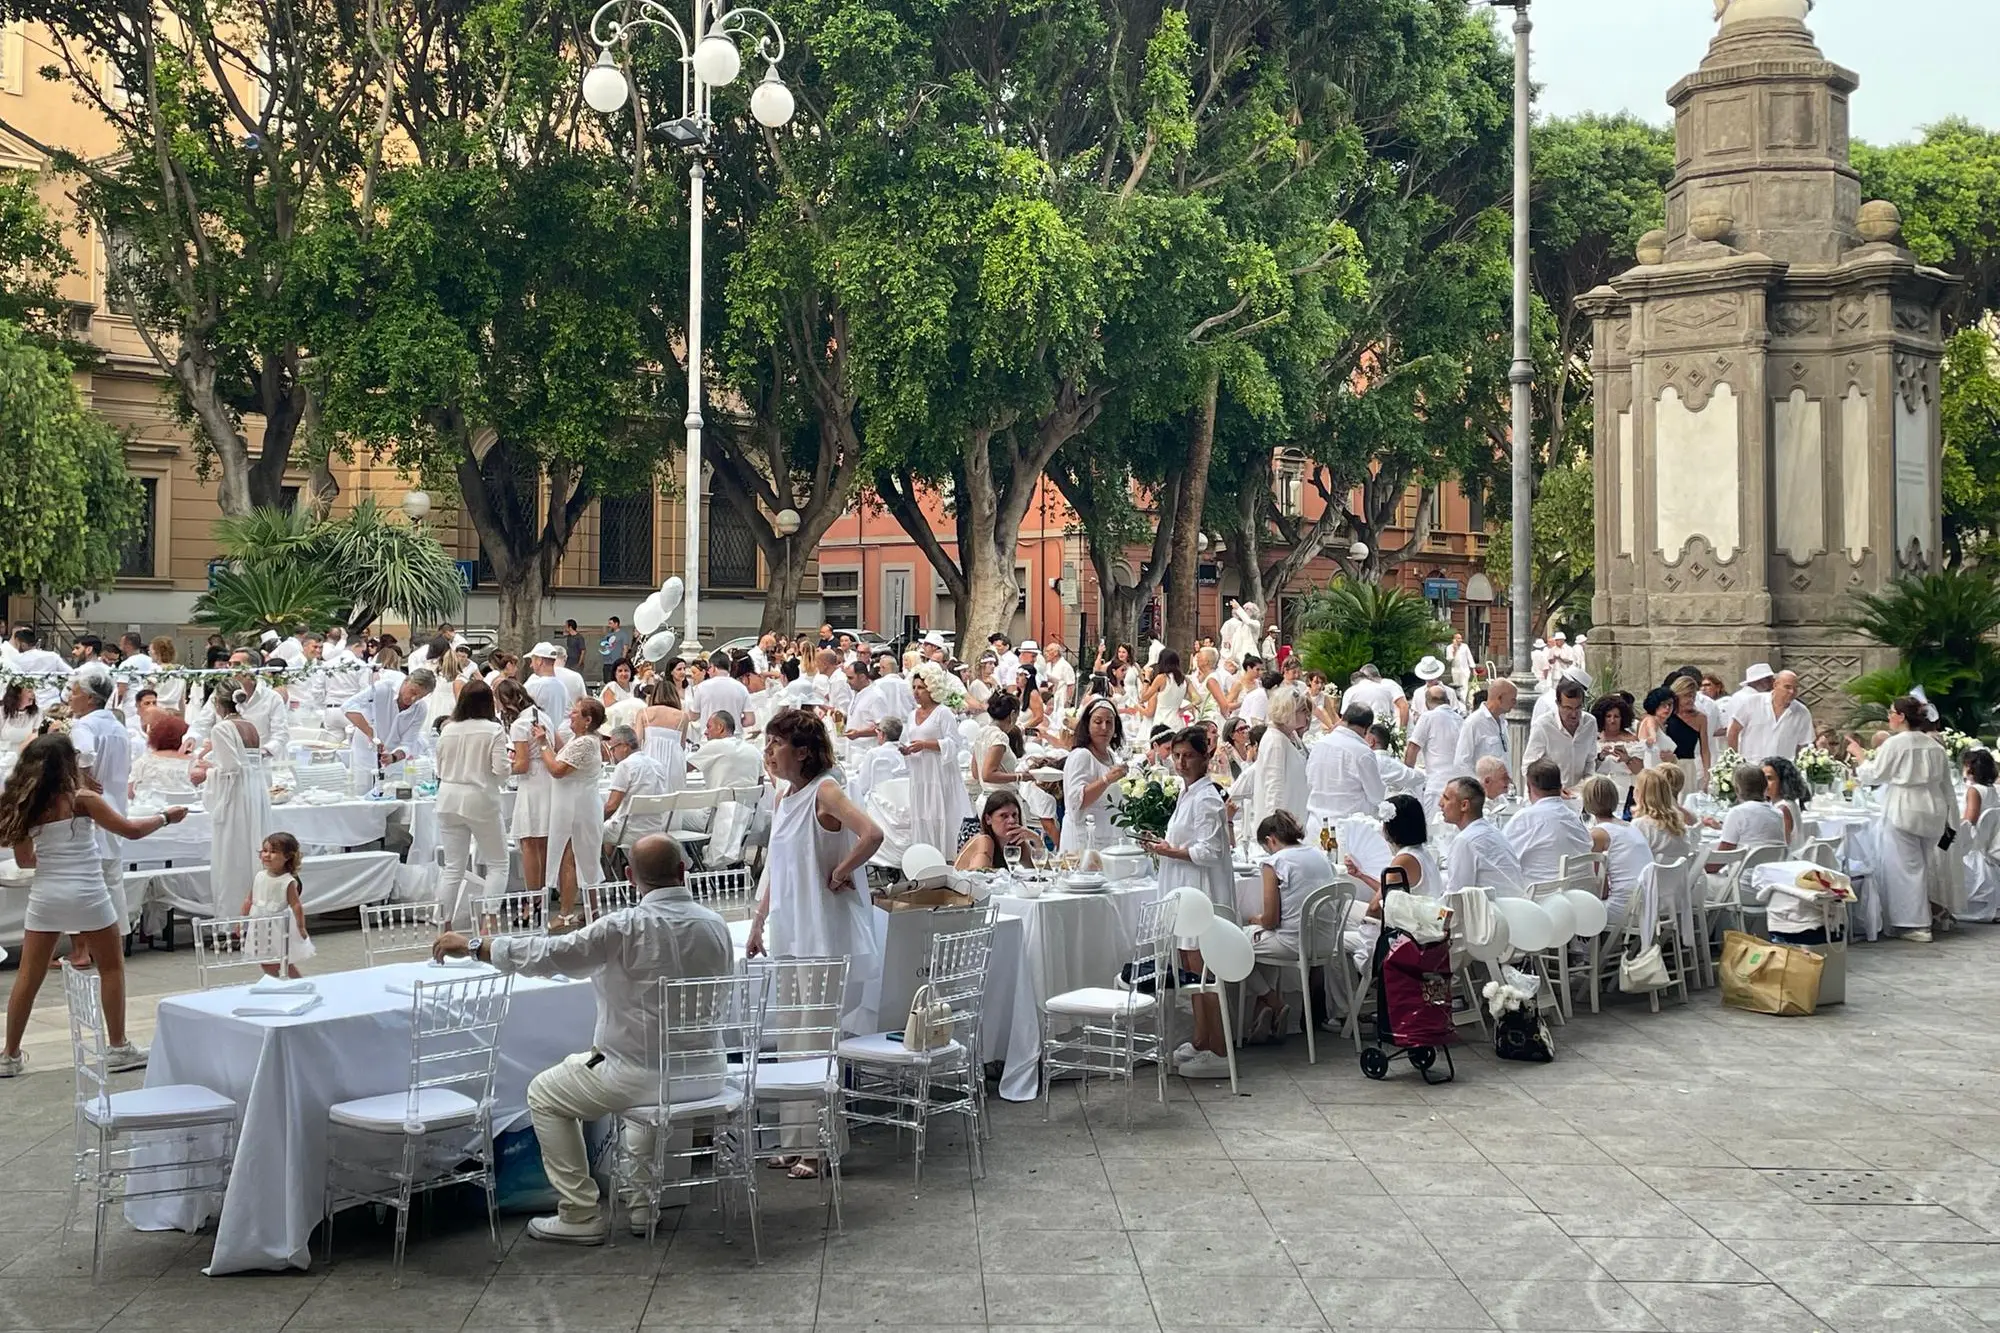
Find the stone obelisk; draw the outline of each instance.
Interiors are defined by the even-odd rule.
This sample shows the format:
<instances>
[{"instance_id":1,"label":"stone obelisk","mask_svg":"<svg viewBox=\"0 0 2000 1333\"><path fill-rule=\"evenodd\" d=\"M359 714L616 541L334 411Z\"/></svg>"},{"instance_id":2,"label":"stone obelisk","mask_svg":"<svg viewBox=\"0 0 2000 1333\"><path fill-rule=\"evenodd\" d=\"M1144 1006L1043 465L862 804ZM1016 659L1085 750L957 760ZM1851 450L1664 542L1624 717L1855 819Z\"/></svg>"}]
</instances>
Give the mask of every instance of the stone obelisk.
<instances>
[{"instance_id":1,"label":"stone obelisk","mask_svg":"<svg viewBox=\"0 0 2000 1333\"><path fill-rule=\"evenodd\" d=\"M1918 263L1900 243L1900 217L1887 202L1864 203L1849 157L1848 104L1859 78L1822 56L1806 23L1810 0L1720 0L1717 31L1701 66L1667 93L1675 114L1676 171L1667 193L1667 227L1641 239L1637 265L1584 298L1594 324L1596 560L1591 643L1609 652L1620 686L1639 693L1684 662L1730 674L1759 659L1798 671L1815 706L1836 701L1841 683L1884 662L1842 626L1855 591L1879 589L1901 574L1936 565L1940 546L1939 307L1953 279Z\"/></svg>"}]
</instances>

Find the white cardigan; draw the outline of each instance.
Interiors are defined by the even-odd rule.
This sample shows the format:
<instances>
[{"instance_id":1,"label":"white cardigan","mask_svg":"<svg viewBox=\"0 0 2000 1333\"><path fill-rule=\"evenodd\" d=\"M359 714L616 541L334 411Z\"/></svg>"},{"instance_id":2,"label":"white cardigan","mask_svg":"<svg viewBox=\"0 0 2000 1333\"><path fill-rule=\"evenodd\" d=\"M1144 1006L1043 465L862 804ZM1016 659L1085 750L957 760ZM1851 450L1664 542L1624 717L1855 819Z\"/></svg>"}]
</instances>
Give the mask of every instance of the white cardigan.
<instances>
[{"instance_id":1,"label":"white cardigan","mask_svg":"<svg viewBox=\"0 0 2000 1333\"><path fill-rule=\"evenodd\" d=\"M512 769L506 732L496 720L468 719L447 723L436 741L434 763L439 784L438 810L441 815L485 816L498 814L501 784Z\"/></svg>"}]
</instances>

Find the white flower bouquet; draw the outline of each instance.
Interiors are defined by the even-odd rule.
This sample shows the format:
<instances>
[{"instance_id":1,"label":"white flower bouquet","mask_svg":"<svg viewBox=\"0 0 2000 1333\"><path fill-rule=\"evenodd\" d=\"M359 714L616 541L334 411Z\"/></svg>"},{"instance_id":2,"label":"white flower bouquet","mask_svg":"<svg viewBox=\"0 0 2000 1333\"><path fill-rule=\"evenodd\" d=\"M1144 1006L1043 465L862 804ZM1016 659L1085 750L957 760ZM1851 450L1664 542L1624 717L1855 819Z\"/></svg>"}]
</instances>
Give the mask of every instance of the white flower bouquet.
<instances>
[{"instance_id":1,"label":"white flower bouquet","mask_svg":"<svg viewBox=\"0 0 2000 1333\"><path fill-rule=\"evenodd\" d=\"M1121 779L1120 786L1124 799L1112 816L1113 825L1128 831L1134 838L1142 836L1162 837L1171 818L1183 785L1177 776L1160 769L1141 769Z\"/></svg>"},{"instance_id":2,"label":"white flower bouquet","mask_svg":"<svg viewBox=\"0 0 2000 1333\"><path fill-rule=\"evenodd\" d=\"M1733 748L1726 748L1712 764L1709 777L1710 790L1715 799L1726 804L1733 803L1735 799L1734 782L1735 771L1749 762L1743 755Z\"/></svg>"}]
</instances>

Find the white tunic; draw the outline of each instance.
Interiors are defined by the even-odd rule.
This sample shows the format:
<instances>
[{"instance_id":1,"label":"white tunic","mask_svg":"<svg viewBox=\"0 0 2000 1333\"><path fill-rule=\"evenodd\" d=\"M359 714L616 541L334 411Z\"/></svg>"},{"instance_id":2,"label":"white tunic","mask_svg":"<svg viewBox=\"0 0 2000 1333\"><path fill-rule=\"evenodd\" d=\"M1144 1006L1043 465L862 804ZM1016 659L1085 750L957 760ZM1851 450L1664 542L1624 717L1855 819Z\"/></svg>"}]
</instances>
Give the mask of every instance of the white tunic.
<instances>
[{"instance_id":1,"label":"white tunic","mask_svg":"<svg viewBox=\"0 0 2000 1333\"><path fill-rule=\"evenodd\" d=\"M1100 760L1086 747L1079 746L1069 752L1064 764L1064 813L1060 833L1059 850L1065 853L1101 850L1120 841L1123 833L1112 824L1113 814L1123 802L1122 792L1116 784L1109 787L1096 803L1086 808L1083 797L1085 788L1103 778L1114 765Z\"/></svg>"},{"instance_id":2,"label":"white tunic","mask_svg":"<svg viewBox=\"0 0 2000 1333\"><path fill-rule=\"evenodd\" d=\"M1181 715L1188 696L1188 686L1185 680L1176 681L1170 676L1166 676L1154 696L1152 719L1153 725L1167 725L1177 729L1182 725Z\"/></svg>"},{"instance_id":3,"label":"white tunic","mask_svg":"<svg viewBox=\"0 0 2000 1333\"><path fill-rule=\"evenodd\" d=\"M1162 896L1180 887L1198 887L1213 903L1235 910L1236 902L1232 858L1224 800L1212 779L1204 776L1181 792L1164 833L1164 841L1187 851L1191 859L1160 857L1159 888Z\"/></svg>"},{"instance_id":4,"label":"white tunic","mask_svg":"<svg viewBox=\"0 0 2000 1333\"><path fill-rule=\"evenodd\" d=\"M850 963L842 1009L842 1028L850 1034L869 1033L876 1029L876 1014L864 1005L867 989L880 974L881 956L864 868L855 870L849 886L835 893L829 886L830 872L851 853L856 839L850 830L827 831L817 817L817 791L832 775L823 774L776 801L764 884L769 904L766 944L772 957L847 957Z\"/></svg>"},{"instance_id":5,"label":"white tunic","mask_svg":"<svg viewBox=\"0 0 2000 1333\"><path fill-rule=\"evenodd\" d=\"M261 756L247 748L237 727L225 719L211 731L208 741L210 770L204 781L204 804L213 820L213 841L210 851L210 884L217 907L240 903L261 867L258 854L271 825L271 809Z\"/></svg>"},{"instance_id":6,"label":"white tunic","mask_svg":"<svg viewBox=\"0 0 2000 1333\"><path fill-rule=\"evenodd\" d=\"M593 733L574 737L559 752L557 757L573 771L552 779L550 803L548 865L559 869L565 847L574 854L576 881L579 885L601 883L602 803L598 793L597 779L602 767L601 739Z\"/></svg>"},{"instance_id":7,"label":"white tunic","mask_svg":"<svg viewBox=\"0 0 2000 1333\"><path fill-rule=\"evenodd\" d=\"M914 840L935 847L950 861L957 854L961 824L971 813L965 787L958 768L955 718L948 708L938 705L904 732L904 744L924 741L937 742L938 750L916 750L906 757L909 771L910 805Z\"/></svg>"}]
</instances>

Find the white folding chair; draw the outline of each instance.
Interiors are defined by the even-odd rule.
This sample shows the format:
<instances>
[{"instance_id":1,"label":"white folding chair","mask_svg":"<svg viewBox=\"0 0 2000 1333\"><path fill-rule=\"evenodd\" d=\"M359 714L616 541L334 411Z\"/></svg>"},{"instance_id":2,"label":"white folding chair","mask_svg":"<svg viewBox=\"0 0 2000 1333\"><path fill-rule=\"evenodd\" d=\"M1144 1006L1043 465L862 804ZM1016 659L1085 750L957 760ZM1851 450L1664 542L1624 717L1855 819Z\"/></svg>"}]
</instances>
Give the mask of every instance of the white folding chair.
<instances>
[{"instance_id":1,"label":"white folding chair","mask_svg":"<svg viewBox=\"0 0 2000 1333\"><path fill-rule=\"evenodd\" d=\"M1304 1021L1310 1064L1316 1064L1316 1026L1310 1002L1312 969L1320 968L1322 978L1322 996L1329 1018L1334 1014L1336 1001L1342 1014L1351 1013L1355 1003L1356 980L1343 943L1344 930L1355 896L1355 882L1342 877L1309 893L1300 906L1300 956L1298 964L1301 997L1305 1005Z\"/></svg>"},{"instance_id":2,"label":"white folding chair","mask_svg":"<svg viewBox=\"0 0 2000 1333\"><path fill-rule=\"evenodd\" d=\"M1229 1068L1229 1078L1233 1095L1240 1091L1236 1051L1239 1038L1231 1016L1228 990L1230 985L1241 983L1225 980L1217 975L1210 961L1203 955L1203 971L1196 982L1175 987L1175 995L1189 997L1191 1006L1196 995L1215 995L1224 1039L1225 1055ZM1218 904L1213 907L1214 916L1233 925L1238 924L1238 914L1233 906ZM1175 961L1177 967L1179 960L1176 952Z\"/></svg>"},{"instance_id":3,"label":"white folding chair","mask_svg":"<svg viewBox=\"0 0 2000 1333\"><path fill-rule=\"evenodd\" d=\"M996 912L986 908L975 928L933 938L927 983L933 1005L947 1006L953 1015L952 1037L940 1046L920 1051L907 1048L900 1033L884 1032L841 1040L837 1051L844 1074L843 1115L849 1125L872 1124L913 1131L915 1146L915 1183L920 1188L929 1120L942 1115L958 1115L965 1119L968 1157L975 1177L984 1176L979 1137L985 1082L979 1056L986 981Z\"/></svg>"},{"instance_id":4,"label":"white folding chair","mask_svg":"<svg viewBox=\"0 0 2000 1333\"><path fill-rule=\"evenodd\" d=\"M416 955L427 958L440 929L436 904L405 902L362 906L360 916L364 951L364 966L372 967L390 958L403 955Z\"/></svg>"},{"instance_id":5,"label":"white folding chair","mask_svg":"<svg viewBox=\"0 0 2000 1333\"><path fill-rule=\"evenodd\" d=\"M1776 862L1787 856L1787 850L1782 844L1758 844L1716 853L1711 860L1725 862L1722 872L1710 874L1706 903L1708 918L1704 923L1703 947L1711 976L1720 957L1721 933L1713 928L1718 923L1727 928L1732 922L1736 930L1748 932L1750 916L1764 916L1766 908L1746 898L1743 887L1749 875L1757 866Z\"/></svg>"},{"instance_id":6,"label":"white folding chair","mask_svg":"<svg viewBox=\"0 0 2000 1333\"><path fill-rule=\"evenodd\" d=\"M367 1203L396 1210L391 1287L400 1287L412 1198L417 1194L466 1183L480 1184L486 1195L490 1237L498 1255L495 1157L491 1119L498 1040L511 1002L512 974L495 973L413 985L410 1066L405 1090L335 1103L328 1111L328 1158L323 1200L326 1258L332 1260L333 1218L344 1207Z\"/></svg>"},{"instance_id":7,"label":"white folding chair","mask_svg":"<svg viewBox=\"0 0 2000 1333\"><path fill-rule=\"evenodd\" d=\"M775 1040L775 1050L761 1053L754 1092L757 1110L777 1109L778 1124L759 1123L763 1140L753 1151L753 1157L769 1151L815 1160L836 1230L844 1235L840 1193L841 1134L838 1047L842 1035L840 1021L849 967L848 958L774 958L762 966L766 977L763 1034ZM809 1110L813 1119L813 1146L785 1142L784 1128Z\"/></svg>"},{"instance_id":8,"label":"white folding chair","mask_svg":"<svg viewBox=\"0 0 2000 1333\"><path fill-rule=\"evenodd\" d=\"M289 961L291 918L287 915L272 916L195 919L192 924L198 987L202 989L254 980L266 965L276 966L282 975Z\"/></svg>"},{"instance_id":9,"label":"white folding chair","mask_svg":"<svg viewBox=\"0 0 2000 1333\"><path fill-rule=\"evenodd\" d=\"M99 975L72 968L65 960L61 965L71 1035L75 1084L73 1170L60 1247L66 1251L85 1183L93 1189L93 1281L101 1276L107 1210L116 1203L140 1198L206 1194L219 1214L234 1155L240 1108L233 1100L200 1084L159 1085L111 1093L107 1065L110 1042L103 1010Z\"/></svg>"},{"instance_id":10,"label":"white folding chair","mask_svg":"<svg viewBox=\"0 0 2000 1333\"><path fill-rule=\"evenodd\" d=\"M692 866L702 866L704 853L713 836L714 814L718 801L718 792L702 788L686 788L668 795L665 807L668 831L681 845ZM709 811L708 826L706 830L683 827L688 821L678 817Z\"/></svg>"},{"instance_id":11,"label":"white folding chair","mask_svg":"<svg viewBox=\"0 0 2000 1333\"><path fill-rule=\"evenodd\" d=\"M667 831L670 818L676 808L677 793L627 794L616 813L614 827L607 831L607 840L622 850L628 851L642 837L654 832Z\"/></svg>"},{"instance_id":12,"label":"white folding chair","mask_svg":"<svg viewBox=\"0 0 2000 1333\"><path fill-rule=\"evenodd\" d=\"M1678 987L1684 1005L1691 1002L1688 974L1706 955L1705 947L1688 938L1697 876L1702 869L1691 858L1683 857L1646 867L1628 913L1621 954L1635 941L1642 950L1660 940L1662 962L1668 974L1670 987ZM1659 990L1648 993L1650 1010L1659 1012Z\"/></svg>"},{"instance_id":13,"label":"white folding chair","mask_svg":"<svg viewBox=\"0 0 2000 1333\"><path fill-rule=\"evenodd\" d=\"M744 867L698 871L687 874L687 885L695 900L728 919L734 916L747 916L754 905L756 884L750 872Z\"/></svg>"},{"instance_id":14,"label":"white folding chair","mask_svg":"<svg viewBox=\"0 0 2000 1333\"><path fill-rule=\"evenodd\" d=\"M474 911L479 933L488 938L509 935L545 935L547 928L548 902L546 890L535 889L481 897L474 899Z\"/></svg>"},{"instance_id":15,"label":"white folding chair","mask_svg":"<svg viewBox=\"0 0 2000 1333\"><path fill-rule=\"evenodd\" d=\"M647 1243L654 1241L662 1199L667 1191L706 1185L717 1187L723 1207L725 1235L733 1215L733 1201L726 1186L739 1186L747 1199L754 1260L761 1263L761 1229L756 1180L755 1108L766 979L761 970L724 977L684 979L662 978L659 984L662 1022L657 1067L658 1090L655 1105L628 1110L618 1118L618 1137L611 1156L612 1222L618 1202L645 1201ZM676 1147L676 1130L706 1128L709 1136L684 1148ZM685 1163L688 1172L669 1181L666 1167L670 1159Z\"/></svg>"},{"instance_id":16,"label":"white folding chair","mask_svg":"<svg viewBox=\"0 0 2000 1333\"><path fill-rule=\"evenodd\" d=\"M639 889L628 881L607 881L602 883L583 886L581 890L582 908L586 925L612 912L635 906L644 895Z\"/></svg>"},{"instance_id":17,"label":"white folding chair","mask_svg":"<svg viewBox=\"0 0 2000 1333\"><path fill-rule=\"evenodd\" d=\"M1057 1074L1081 1074L1084 1099L1092 1074L1126 1080L1125 1119L1129 1130L1132 1086L1139 1062L1149 1060L1156 1066L1159 1100L1165 1104L1167 1052L1165 1009L1178 968L1173 931L1175 904L1169 897L1143 906L1128 973L1111 986L1081 988L1049 997L1041 1006L1041 1096L1045 1121L1049 1116L1050 1087Z\"/></svg>"},{"instance_id":18,"label":"white folding chair","mask_svg":"<svg viewBox=\"0 0 2000 1333\"><path fill-rule=\"evenodd\" d=\"M750 840L757 823L756 812L762 806L767 790L762 784L720 789L715 792L715 813L711 820L711 840L709 846L731 864L747 863L756 847L768 840L767 836L753 845ZM726 823L731 824L731 837L724 841L738 841L738 846L733 849L718 846L713 840L714 830ZM732 817L727 820L723 819L726 812ZM741 831L740 838L736 831L739 826Z\"/></svg>"}]
</instances>

